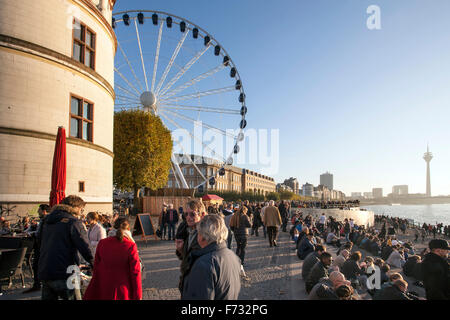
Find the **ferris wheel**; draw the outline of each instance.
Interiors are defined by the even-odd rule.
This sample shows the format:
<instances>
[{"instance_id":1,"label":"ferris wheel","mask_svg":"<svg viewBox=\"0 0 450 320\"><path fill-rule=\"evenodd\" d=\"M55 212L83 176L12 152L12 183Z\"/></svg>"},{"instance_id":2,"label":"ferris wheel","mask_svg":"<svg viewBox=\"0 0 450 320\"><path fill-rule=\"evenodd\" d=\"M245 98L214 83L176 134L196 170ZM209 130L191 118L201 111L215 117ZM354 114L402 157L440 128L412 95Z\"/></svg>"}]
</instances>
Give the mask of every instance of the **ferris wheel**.
<instances>
[{"instance_id":1,"label":"ferris wheel","mask_svg":"<svg viewBox=\"0 0 450 320\"><path fill-rule=\"evenodd\" d=\"M116 93L115 110L139 109L150 112L159 117L166 127L172 132L179 129L188 134L190 140L201 146L201 160L206 153L221 167L216 173L208 176L205 171L200 170L189 154L193 153L183 147L183 143L172 134L174 146L172 153L172 168L178 188L198 188L202 191L204 184L215 185L217 175L225 176L225 168L232 165L234 157L240 150L239 145L244 139L243 131L247 124L245 117L247 113L244 90L239 73L230 56L214 37L200 27L186 19L164 12L149 10L129 10L113 14L112 23L117 37L118 51L115 58L115 89ZM191 163L201 178L195 185L188 185L185 176L179 165L181 153L182 160ZM226 140L226 145L231 147L218 150L204 141L203 129L198 131L198 123L216 136Z\"/></svg>"}]
</instances>

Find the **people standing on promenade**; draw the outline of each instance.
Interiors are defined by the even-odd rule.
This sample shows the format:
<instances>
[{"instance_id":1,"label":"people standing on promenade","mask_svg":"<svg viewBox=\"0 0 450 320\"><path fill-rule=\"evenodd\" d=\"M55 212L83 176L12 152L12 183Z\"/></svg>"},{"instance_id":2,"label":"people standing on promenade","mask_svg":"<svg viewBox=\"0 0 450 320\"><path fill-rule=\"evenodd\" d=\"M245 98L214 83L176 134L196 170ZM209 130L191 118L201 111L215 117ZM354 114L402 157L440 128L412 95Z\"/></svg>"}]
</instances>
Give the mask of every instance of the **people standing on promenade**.
<instances>
[{"instance_id":1,"label":"people standing on promenade","mask_svg":"<svg viewBox=\"0 0 450 320\"><path fill-rule=\"evenodd\" d=\"M228 230L227 245L228 249L231 249L233 234L230 228L230 222L233 215L232 204L230 203L231 204L227 204L226 208L222 210L222 214L224 215L224 220Z\"/></svg>"},{"instance_id":2,"label":"people standing on promenade","mask_svg":"<svg viewBox=\"0 0 450 320\"><path fill-rule=\"evenodd\" d=\"M282 231L285 232L286 232L286 230L288 219L287 205L286 205L285 201L281 201L281 202L278 207L282 221Z\"/></svg>"},{"instance_id":3,"label":"people standing on promenade","mask_svg":"<svg viewBox=\"0 0 450 320\"><path fill-rule=\"evenodd\" d=\"M40 290L41 288L41 284L38 275L38 269L40 250L41 242L41 238L40 233L41 235L42 226L51 209L49 205L45 204L40 204L38 209L38 213L40 220L36 233L33 234L33 251L34 249L32 266L33 272L33 283L32 287L22 292L25 294Z\"/></svg>"},{"instance_id":4,"label":"people standing on promenade","mask_svg":"<svg viewBox=\"0 0 450 320\"><path fill-rule=\"evenodd\" d=\"M259 227L261 227L262 223L261 215L261 211L262 209L261 204L258 204L255 208L253 218L253 223L252 228L251 235L259 236Z\"/></svg>"},{"instance_id":5,"label":"people standing on promenade","mask_svg":"<svg viewBox=\"0 0 450 320\"><path fill-rule=\"evenodd\" d=\"M241 285L240 280L240 263L239 259L232 251L227 248L226 243L227 235L228 231L223 219L218 215L207 215L197 224L197 239L200 249L191 252L188 267L184 279L183 290L181 296L181 300L237 300L239 295ZM242 207L242 212L246 211L246 207Z\"/></svg>"},{"instance_id":6,"label":"people standing on promenade","mask_svg":"<svg viewBox=\"0 0 450 320\"><path fill-rule=\"evenodd\" d=\"M104 228L98 223L99 219L99 217L98 213L94 212L89 212L86 217L89 226L88 233L88 237L91 248L94 255L95 257L96 248L100 240L106 238L106 232Z\"/></svg>"},{"instance_id":7,"label":"people standing on promenade","mask_svg":"<svg viewBox=\"0 0 450 320\"><path fill-rule=\"evenodd\" d=\"M181 261L180 268L180 273L179 287L180 293L183 293L184 277L189 272L190 264L189 260L191 252L201 249L201 248L197 240L197 231L196 226L207 214L206 208L200 199L193 199L188 202L186 210L186 224L180 225L178 229L175 242L176 248L176 254Z\"/></svg>"},{"instance_id":8,"label":"people standing on promenade","mask_svg":"<svg viewBox=\"0 0 450 320\"><path fill-rule=\"evenodd\" d=\"M161 239L163 240L167 240L167 231L168 225L166 221L167 206L163 204L163 208L161 214L160 212L159 221L159 226L161 233Z\"/></svg>"},{"instance_id":9,"label":"people standing on promenade","mask_svg":"<svg viewBox=\"0 0 450 320\"><path fill-rule=\"evenodd\" d=\"M38 241L41 241L38 269L38 277L42 282L42 300L56 300L59 298L66 300L75 300L75 289L69 289L67 285L67 280L70 275L68 272L70 266L80 266L78 251L89 264L93 265L94 259L90 246L86 230L83 224L79 218L84 210L85 202L79 197L71 194L62 200L60 204L53 207L50 214L46 218L40 230L40 235Z\"/></svg>"},{"instance_id":10,"label":"people standing on promenade","mask_svg":"<svg viewBox=\"0 0 450 320\"><path fill-rule=\"evenodd\" d=\"M168 241L175 240L175 229L179 219L178 212L173 208L173 204L169 204L169 208L167 210L165 214L165 223L167 224L168 228Z\"/></svg>"},{"instance_id":11,"label":"people standing on promenade","mask_svg":"<svg viewBox=\"0 0 450 320\"><path fill-rule=\"evenodd\" d=\"M352 230L349 220L346 218L344 221L344 230L345 238L347 242L350 242L349 236Z\"/></svg>"},{"instance_id":12,"label":"people standing on promenade","mask_svg":"<svg viewBox=\"0 0 450 320\"><path fill-rule=\"evenodd\" d=\"M130 236L130 226L127 218L119 218L116 222L114 227L116 231L115 236L109 237L102 240L98 243L96 252L92 278L83 298L85 300L142 300L141 267L137 246Z\"/></svg>"},{"instance_id":13,"label":"people standing on promenade","mask_svg":"<svg viewBox=\"0 0 450 320\"><path fill-rule=\"evenodd\" d=\"M247 215L248 211L247 206L242 206L238 211L234 213L230 221L230 228L233 232L236 242L237 246L236 251L236 255L240 258L242 267L244 266L245 253L245 249L247 244L248 238L248 228L251 228L251 224L249 216Z\"/></svg>"},{"instance_id":14,"label":"people standing on promenade","mask_svg":"<svg viewBox=\"0 0 450 320\"><path fill-rule=\"evenodd\" d=\"M267 230L269 241L269 243L270 247L275 246L277 246L277 240L278 228L281 226L282 222L279 210L273 205L275 204L273 200L269 200L269 204L264 211L263 222Z\"/></svg>"},{"instance_id":15,"label":"people standing on promenade","mask_svg":"<svg viewBox=\"0 0 450 320\"><path fill-rule=\"evenodd\" d=\"M429 300L450 300L450 273L448 259L448 250L450 249L447 241L440 239L434 239L429 242L430 253L427 254L421 264L422 277L426 292L426 298Z\"/></svg>"}]
</instances>

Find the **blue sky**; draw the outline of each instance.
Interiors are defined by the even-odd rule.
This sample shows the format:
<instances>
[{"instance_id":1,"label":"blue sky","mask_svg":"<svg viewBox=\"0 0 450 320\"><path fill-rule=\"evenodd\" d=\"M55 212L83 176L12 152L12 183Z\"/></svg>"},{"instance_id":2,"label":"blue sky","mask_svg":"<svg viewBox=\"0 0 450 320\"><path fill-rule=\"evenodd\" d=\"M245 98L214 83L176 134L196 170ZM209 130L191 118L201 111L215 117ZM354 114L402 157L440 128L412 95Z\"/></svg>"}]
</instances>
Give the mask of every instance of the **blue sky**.
<instances>
[{"instance_id":1,"label":"blue sky","mask_svg":"<svg viewBox=\"0 0 450 320\"><path fill-rule=\"evenodd\" d=\"M334 174L334 187L347 193L371 191L372 187L382 187L385 194L390 193L394 184L408 184L411 193L425 193L425 163L422 157L428 141L435 157L431 163L432 195L450 194L450 23L450 0L288 0L272 1L238 0L217 1L213 0L171 1L118 0L114 12L130 9L161 10L191 20L212 34L227 50L236 64L244 84L249 112L247 116L249 128L280 129L280 172L274 176L277 182L294 175L302 183L319 184L319 174L329 171ZM374 4L381 8L381 30L370 30L366 27L367 7Z\"/></svg>"}]
</instances>

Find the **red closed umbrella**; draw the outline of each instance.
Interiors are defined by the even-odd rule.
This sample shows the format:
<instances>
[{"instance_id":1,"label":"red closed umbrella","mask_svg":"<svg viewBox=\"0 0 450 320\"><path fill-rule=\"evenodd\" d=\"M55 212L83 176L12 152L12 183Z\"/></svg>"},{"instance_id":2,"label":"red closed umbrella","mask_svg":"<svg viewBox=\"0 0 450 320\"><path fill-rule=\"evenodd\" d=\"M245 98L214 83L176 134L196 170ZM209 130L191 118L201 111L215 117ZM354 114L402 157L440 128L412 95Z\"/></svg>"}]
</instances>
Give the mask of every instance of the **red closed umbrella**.
<instances>
[{"instance_id":1,"label":"red closed umbrella","mask_svg":"<svg viewBox=\"0 0 450 320\"><path fill-rule=\"evenodd\" d=\"M54 152L52 172L51 188L50 197L50 207L51 207L59 203L65 197L66 177L66 135L64 127L59 127L56 139Z\"/></svg>"}]
</instances>

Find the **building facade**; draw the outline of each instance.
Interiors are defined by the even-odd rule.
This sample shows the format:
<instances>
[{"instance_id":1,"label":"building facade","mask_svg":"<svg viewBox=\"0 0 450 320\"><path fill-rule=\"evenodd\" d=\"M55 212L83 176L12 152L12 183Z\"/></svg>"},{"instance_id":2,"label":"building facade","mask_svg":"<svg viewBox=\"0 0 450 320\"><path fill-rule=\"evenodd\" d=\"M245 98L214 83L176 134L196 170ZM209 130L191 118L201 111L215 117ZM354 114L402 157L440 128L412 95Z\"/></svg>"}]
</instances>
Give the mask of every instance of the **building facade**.
<instances>
[{"instance_id":1,"label":"building facade","mask_svg":"<svg viewBox=\"0 0 450 320\"><path fill-rule=\"evenodd\" d=\"M88 204L86 210L96 210L107 213L112 211L113 124L114 114L114 59L117 43L116 37L111 26L111 17L115 0L1 0L0 5L0 204L17 205L16 213L23 214L40 203L48 203L51 186L51 172L56 135L59 125L66 129L67 153L66 195L73 194L81 196Z\"/></svg>"},{"instance_id":2,"label":"building facade","mask_svg":"<svg viewBox=\"0 0 450 320\"><path fill-rule=\"evenodd\" d=\"M246 169L242 169L242 188L243 192L251 192L254 194L266 195L272 192L276 192L276 184L274 178L266 176L251 170Z\"/></svg>"},{"instance_id":3,"label":"building facade","mask_svg":"<svg viewBox=\"0 0 450 320\"><path fill-rule=\"evenodd\" d=\"M302 186L303 194L301 195L311 197L315 197L314 191L314 187L313 185L309 183L306 183Z\"/></svg>"},{"instance_id":4,"label":"building facade","mask_svg":"<svg viewBox=\"0 0 450 320\"><path fill-rule=\"evenodd\" d=\"M329 190L333 190L333 174L331 174L328 172L325 173L320 175L320 185L322 185L326 186Z\"/></svg>"},{"instance_id":5,"label":"building facade","mask_svg":"<svg viewBox=\"0 0 450 320\"><path fill-rule=\"evenodd\" d=\"M395 185L397 186L393 186L392 191L392 195L396 196L401 195L408 195L408 185Z\"/></svg>"},{"instance_id":6,"label":"building facade","mask_svg":"<svg viewBox=\"0 0 450 320\"><path fill-rule=\"evenodd\" d=\"M291 177L288 179L284 180L283 184L286 186L290 187L291 189L290 191L294 192L295 194L299 194L299 183L297 179L292 177Z\"/></svg>"},{"instance_id":7,"label":"building facade","mask_svg":"<svg viewBox=\"0 0 450 320\"><path fill-rule=\"evenodd\" d=\"M372 194L374 199L378 199L383 198L383 189L381 188L373 188L372 190Z\"/></svg>"}]
</instances>

